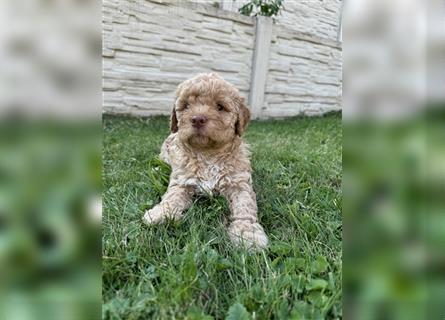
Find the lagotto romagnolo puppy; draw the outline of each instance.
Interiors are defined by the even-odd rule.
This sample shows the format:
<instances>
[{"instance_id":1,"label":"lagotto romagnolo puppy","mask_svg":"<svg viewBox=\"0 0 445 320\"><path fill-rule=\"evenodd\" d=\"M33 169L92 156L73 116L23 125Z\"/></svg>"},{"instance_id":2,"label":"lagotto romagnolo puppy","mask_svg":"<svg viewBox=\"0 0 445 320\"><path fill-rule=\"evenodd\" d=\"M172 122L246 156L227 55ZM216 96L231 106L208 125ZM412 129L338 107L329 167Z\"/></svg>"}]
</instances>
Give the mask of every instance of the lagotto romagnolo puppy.
<instances>
[{"instance_id":1,"label":"lagotto romagnolo puppy","mask_svg":"<svg viewBox=\"0 0 445 320\"><path fill-rule=\"evenodd\" d=\"M248 148L241 138L250 119L250 112L238 90L215 73L201 74L180 84L176 92L177 97L171 116L171 133L164 142L161 149L160 158L171 166L172 171L168 188L160 203L145 213L144 222L148 224L161 223L167 219L179 219L192 202L192 198L195 193L219 193L227 199L231 211L228 232L231 240L238 245L243 245L249 248L265 248L269 242L262 226L258 223L256 196L252 187L251 168Z\"/></svg>"}]
</instances>

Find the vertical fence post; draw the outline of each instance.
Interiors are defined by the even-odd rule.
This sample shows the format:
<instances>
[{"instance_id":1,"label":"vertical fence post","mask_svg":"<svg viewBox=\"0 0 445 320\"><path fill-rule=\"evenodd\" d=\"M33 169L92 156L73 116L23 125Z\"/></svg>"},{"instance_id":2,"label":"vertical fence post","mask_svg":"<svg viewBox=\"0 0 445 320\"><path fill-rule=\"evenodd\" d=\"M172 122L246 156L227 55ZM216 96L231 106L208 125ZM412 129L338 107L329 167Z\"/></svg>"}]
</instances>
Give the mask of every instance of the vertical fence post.
<instances>
[{"instance_id":1,"label":"vertical fence post","mask_svg":"<svg viewBox=\"0 0 445 320\"><path fill-rule=\"evenodd\" d=\"M256 16L255 41L251 74L251 78L249 98L249 104L251 108L253 119L261 118L262 114L262 110L264 103L264 99L267 75L268 71L268 65L271 42L272 34L272 18L264 16Z\"/></svg>"}]
</instances>

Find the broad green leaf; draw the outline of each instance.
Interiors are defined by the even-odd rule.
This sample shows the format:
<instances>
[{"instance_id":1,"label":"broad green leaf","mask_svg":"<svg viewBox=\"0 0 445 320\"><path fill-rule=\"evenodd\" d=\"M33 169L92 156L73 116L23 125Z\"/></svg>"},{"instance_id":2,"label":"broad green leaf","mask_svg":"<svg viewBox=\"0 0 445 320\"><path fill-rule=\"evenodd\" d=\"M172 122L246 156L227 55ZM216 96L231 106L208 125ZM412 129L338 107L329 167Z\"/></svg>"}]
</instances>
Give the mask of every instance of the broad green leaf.
<instances>
[{"instance_id":1,"label":"broad green leaf","mask_svg":"<svg viewBox=\"0 0 445 320\"><path fill-rule=\"evenodd\" d=\"M296 301L290 315L290 319L293 320L298 320L309 319L311 314L310 306L304 301Z\"/></svg>"},{"instance_id":2,"label":"broad green leaf","mask_svg":"<svg viewBox=\"0 0 445 320\"><path fill-rule=\"evenodd\" d=\"M320 308L324 305L325 305L328 299L326 295L325 295L320 291L311 291L307 296L308 301L313 305L319 308Z\"/></svg>"},{"instance_id":3,"label":"broad green leaf","mask_svg":"<svg viewBox=\"0 0 445 320\"><path fill-rule=\"evenodd\" d=\"M205 314L200 308L196 306L191 306L188 311L185 319L188 320L211 320L215 319L211 316Z\"/></svg>"},{"instance_id":4,"label":"broad green leaf","mask_svg":"<svg viewBox=\"0 0 445 320\"><path fill-rule=\"evenodd\" d=\"M239 303L234 303L229 309L226 318L226 320L250 320L251 318L250 314L249 313L243 305Z\"/></svg>"},{"instance_id":5,"label":"broad green leaf","mask_svg":"<svg viewBox=\"0 0 445 320\"><path fill-rule=\"evenodd\" d=\"M316 260L312 262L311 266L311 270L313 272L311 273L318 274L322 273L326 271L328 267L328 264L325 257L321 256L318 256Z\"/></svg>"},{"instance_id":6,"label":"broad green leaf","mask_svg":"<svg viewBox=\"0 0 445 320\"><path fill-rule=\"evenodd\" d=\"M289 254L292 250L292 246L286 243L276 243L270 247L271 252L272 252L278 255L282 255L284 256Z\"/></svg>"},{"instance_id":7,"label":"broad green leaf","mask_svg":"<svg viewBox=\"0 0 445 320\"><path fill-rule=\"evenodd\" d=\"M306 290L310 291L313 290L319 290L324 289L327 287L328 283L326 280L322 279L313 279L309 281L309 282L306 286Z\"/></svg>"},{"instance_id":8,"label":"broad green leaf","mask_svg":"<svg viewBox=\"0 0 445 320\"><path fill-rule=\"evenodd\" d=\"M299 270L303 270L306 264L304 258L298 258L290 257L292 258L287 258L285 261L285 265L287 270L292 271Z\"/></svg>"},{"instance_id":9,"label":"broad green leaf","mask_svg":"<svg viewBox=\"0 0 445 320\"><path fill-rule=\"evenodd\" d=\"M232 262L225 258L221 258L216 264L216 269L219 270L224 270L232 268L233 266Z\"/></svg>"}]
</instances>

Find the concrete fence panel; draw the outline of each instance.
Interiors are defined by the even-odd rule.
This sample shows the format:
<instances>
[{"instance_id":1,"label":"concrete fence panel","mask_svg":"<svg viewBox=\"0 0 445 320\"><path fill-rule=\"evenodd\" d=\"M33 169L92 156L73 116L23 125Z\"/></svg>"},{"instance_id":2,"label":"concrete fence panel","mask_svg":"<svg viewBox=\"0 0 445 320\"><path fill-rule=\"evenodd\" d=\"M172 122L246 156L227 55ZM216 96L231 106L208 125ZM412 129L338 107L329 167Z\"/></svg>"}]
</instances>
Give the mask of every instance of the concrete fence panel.
<instances>
[{"instance_id":1,"label":"concrete fence panel","mask_svg":"<svg viewBox=\"0 0 445 320\"><path fill-rule=\"evenodd\" d=\"M104 109L107 113L130 114L146 116L169 113L173 105L175 89L180 82L198 73L214 71L219 73L238 88L247 99L250 88L251 66L254 44L254 19L230 12L219 10L214 7L184 2L113 0L104 0L103 73Z\"/></svg>"},{"instance_id":2,"label":"concrete fence panel","mask_svg":"<svg viewBox=\"0 0 445 320\"><path fill-rule=\"evenodd\" d=\"M103 0L103 104L105 113L144 116L169 114L173 105L175 89L180 82L198 73L215 71L234 84L249 101L254 118L282 117L291 116L301 113L316 114L340 109L341 81L341 48L331 31L328 37L323 37L323 31L331 30L325 26L313 34L293 30L284 25L273 24L271 18L261 17L257 20L232 11L224 10L207 2L164 0ZM327 24L329 26L333 18L329 17Z\"/></svg>"}]
</instances>

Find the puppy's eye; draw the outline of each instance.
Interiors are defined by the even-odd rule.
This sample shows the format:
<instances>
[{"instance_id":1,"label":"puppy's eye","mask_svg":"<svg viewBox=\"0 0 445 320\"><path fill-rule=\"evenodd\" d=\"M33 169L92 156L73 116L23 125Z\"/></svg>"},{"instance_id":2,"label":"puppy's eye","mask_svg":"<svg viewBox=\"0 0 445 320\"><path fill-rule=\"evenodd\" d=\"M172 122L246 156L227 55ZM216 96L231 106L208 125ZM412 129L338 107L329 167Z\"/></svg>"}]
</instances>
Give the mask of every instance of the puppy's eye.
<instances>
[{"instance_id":1,"label":"puppy's eye","mask_svg":"<svg viewBox=\"0 0 445 320\"><path fill-rule=\"evenodd\" d=\"M219 104L217 105L218 111L224 111L225 110L223 105L221 104Z\"/></svg>"},{"instance_id":2,"label":"puppy's eye","mask_svg":"<svg viewBox=\"0 0 445 320\"><path fill-rule=\"evenodd\" d=\"M184 103L183 109L185 110L189 108L189 104L187 102L185 105Z\"/></svg>"}]
</instances>

